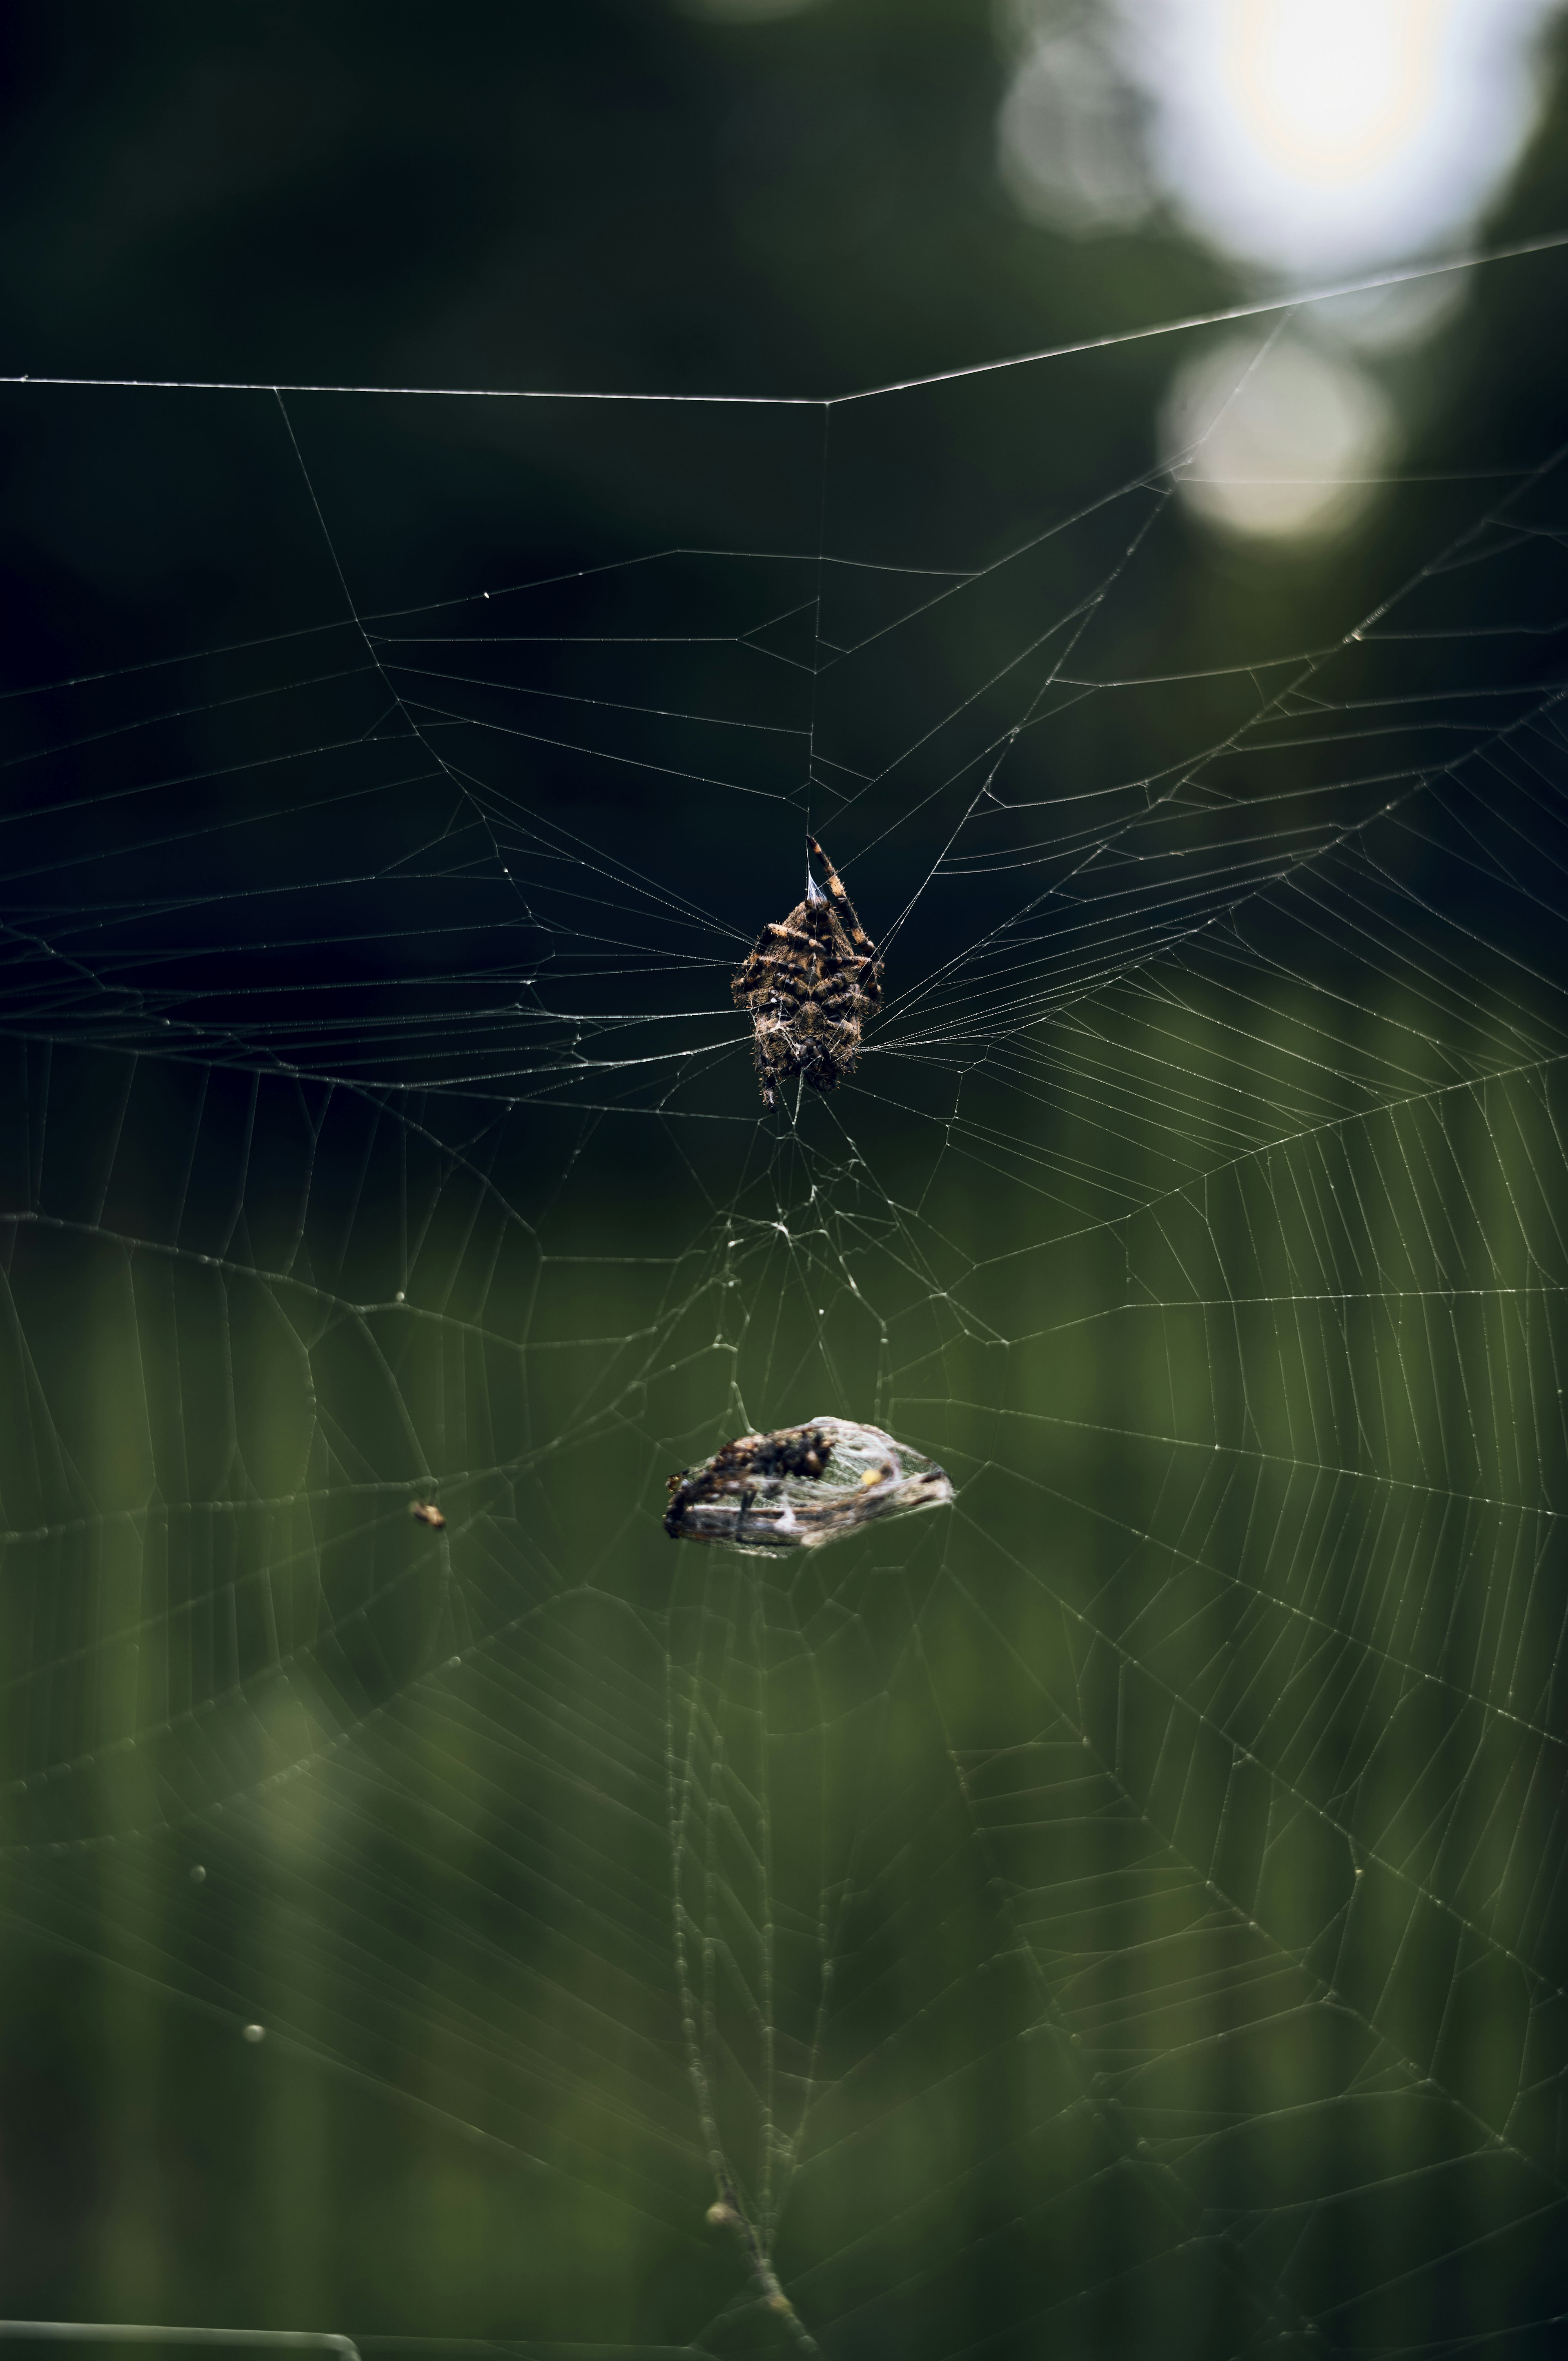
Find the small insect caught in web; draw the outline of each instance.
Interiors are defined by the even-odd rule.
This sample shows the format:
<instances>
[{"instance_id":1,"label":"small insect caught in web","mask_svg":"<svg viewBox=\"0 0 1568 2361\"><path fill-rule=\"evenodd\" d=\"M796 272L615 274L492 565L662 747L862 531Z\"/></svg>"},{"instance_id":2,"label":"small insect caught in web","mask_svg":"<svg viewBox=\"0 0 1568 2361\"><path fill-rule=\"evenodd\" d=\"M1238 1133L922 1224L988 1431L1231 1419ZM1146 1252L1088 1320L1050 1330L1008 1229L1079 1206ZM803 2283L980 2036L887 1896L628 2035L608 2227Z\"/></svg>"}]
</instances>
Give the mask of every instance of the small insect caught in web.
<instances>
[{"instance_id":1,"label":"small insect caught in web","mask_svg":"<svg viewBox=\"0 0 1568 2361\"><path fill-rule=\"evenodd\" d=\"M436 1530L444 1529L447 1520L443 1511L433 1502L417 1499L410 1503L410 1513L413 1518Z\"/></svg>"},{"instance_id":2,"label":"small insect caught in web","mask_svg":"<svg viewBox=\"0 0 1568 2361\"><path fill-rule=\"evenodd\" d=\"M827 891L817 885L808 865L806 897L783 921L764 926L747 961L731 981L733 999L752 1021L754 1062L763 1102L773 1106L781 1085L798 1075L816 1092L829 1091L852 1073L861 1051L862 1022L880 1006L882 969L838 873L814 837L806 837L807 847L826 873Z\"/></svg>"},{"instance_id":3,"label":"small insect caught in web","mask_svg":"<svg viewBox=\"0 0 1568 2361\"><path fill-rule=\"evenodd\" d=\"M877 1427L821 1416L799 1427L745 1434L729 1443L705 1463L671 1477L663 1526L672 1539L721 1543L752 1554L771 1554L782 1549L819 1546L872 1521L948 1504L954 1497L952 1483L939 1465Z\"/></svg>"}]
</instances>

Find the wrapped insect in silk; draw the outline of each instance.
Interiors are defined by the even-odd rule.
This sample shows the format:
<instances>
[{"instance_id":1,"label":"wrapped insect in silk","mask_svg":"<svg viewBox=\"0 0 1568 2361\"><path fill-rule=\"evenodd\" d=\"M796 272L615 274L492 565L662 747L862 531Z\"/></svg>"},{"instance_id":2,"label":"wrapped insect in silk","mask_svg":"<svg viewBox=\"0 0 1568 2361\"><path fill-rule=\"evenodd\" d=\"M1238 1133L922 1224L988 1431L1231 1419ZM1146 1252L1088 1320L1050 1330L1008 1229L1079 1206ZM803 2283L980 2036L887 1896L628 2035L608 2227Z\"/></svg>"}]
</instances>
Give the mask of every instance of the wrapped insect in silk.
<instances>
[{"instance_id":1,"label":"wrapped insect in silk","mask_svg":"<svg viewBox=\"0 0 1568 2361\"><path fill-rule=\"evenodd\" d=\"M671 1538L719 1543L756 1554L821 1545L872 1522L945 1505L953 1500L953 1485L939 1465L877 1427L821 1416L797 1427L741 1435L699 1466L671 1477L664 1526Z\"/></svg>"}]
</instances>

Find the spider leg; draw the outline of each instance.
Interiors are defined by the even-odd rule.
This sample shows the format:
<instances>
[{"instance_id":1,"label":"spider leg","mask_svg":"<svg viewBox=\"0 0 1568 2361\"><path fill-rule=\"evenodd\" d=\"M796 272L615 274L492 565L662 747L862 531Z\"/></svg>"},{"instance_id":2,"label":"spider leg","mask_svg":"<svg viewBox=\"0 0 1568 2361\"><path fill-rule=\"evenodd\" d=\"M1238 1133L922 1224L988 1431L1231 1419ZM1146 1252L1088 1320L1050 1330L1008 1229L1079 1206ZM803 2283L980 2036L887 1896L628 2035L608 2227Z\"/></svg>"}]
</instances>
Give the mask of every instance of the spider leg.
<instances>
[{"instance_id":1,"label":"spider leg","mask_svg":"<svg viewBox=\"0 0 1568 2361\"><path fill-rule=\"evenodd\" d=\"M852 903L837 871L815 837L808 835L806 840L809 851L816 855L825 870L828 893L836 903L847 910L850 922L850 937L858 952L868 958L874 957L874 948L860 922Z\"/></svg>"}]
</instances>

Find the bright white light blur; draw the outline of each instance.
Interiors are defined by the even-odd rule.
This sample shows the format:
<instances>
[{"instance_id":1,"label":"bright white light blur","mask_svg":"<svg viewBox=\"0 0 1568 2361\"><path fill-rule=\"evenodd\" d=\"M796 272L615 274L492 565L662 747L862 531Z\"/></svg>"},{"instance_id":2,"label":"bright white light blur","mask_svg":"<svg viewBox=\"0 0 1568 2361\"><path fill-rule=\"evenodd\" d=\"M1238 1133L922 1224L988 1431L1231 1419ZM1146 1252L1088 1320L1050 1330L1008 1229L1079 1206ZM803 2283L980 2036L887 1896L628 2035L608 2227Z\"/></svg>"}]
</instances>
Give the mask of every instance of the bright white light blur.
<instances>
[{"instance_id":1,"label":"bright white light blur","mask_svg":"<svg viewBox=\"0 0 1568 2361\"><path fill-rule=\"evenodd\" d=\"M998 169L1022 211L1075 234L1128 227L1147 210L1146 190L1162 190L1194 230L1277 280L1333 280L1463 244L1517 159L1539 116L1541 38L1564 0L997 0L999 33L1015 65L998 123Z\"/></svg>"},{"instance_id":2,"label":"bright white light blur","mask_svg":"<svg viewBox=\"0 0 1568 2361\"><path fill-rule=\"evenodd\" d=\"M1387 351L1421 341L1447 324L1464 303L1470 288L1471 272L1461 269L1325 299L1312 306L1310 319L1314 332L1339 337L1366 352Z\"/></svg>"},{"instance_id":3,"label":"bright white light blur","mask_svg":"<svg viewBox=\"0 0 1568 2361\"><path fill-rule=\"evenodd\" d=\"M1175 468L1180 496L1207 523L1234 537L1280 541L1326 538L1349 525L1376 492L1376 478L1395 446L1395 421L1388 401L1354 361L1286 335L1260 353L1260 337L1236 335L1197 355L1178 372L1160 421L1162 450Z\"/></svg>"},{"instance_id":4,"label":"bright white light blur","mask_svg":"<svg viewBox=\"0 0 1568 2361\"><path fill-rule=\"evenodd\" d=\"M1152 142L1157 173L1196 227L1229 249L1291 276L1338 276L1459 242L1484 208L1535 126L1540 97L1536 42L1560 0L1114 0L1128 62L1153 104Z\"/></svg>"}]
</instances>

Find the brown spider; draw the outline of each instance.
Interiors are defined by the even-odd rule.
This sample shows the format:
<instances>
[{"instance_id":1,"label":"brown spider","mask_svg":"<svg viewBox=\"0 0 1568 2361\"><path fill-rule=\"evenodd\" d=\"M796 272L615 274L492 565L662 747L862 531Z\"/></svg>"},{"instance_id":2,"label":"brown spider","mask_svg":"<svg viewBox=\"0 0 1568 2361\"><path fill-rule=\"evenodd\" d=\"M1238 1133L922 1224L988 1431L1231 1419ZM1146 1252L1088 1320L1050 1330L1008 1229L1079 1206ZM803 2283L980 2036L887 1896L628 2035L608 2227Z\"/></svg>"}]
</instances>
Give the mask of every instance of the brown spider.
<instances>
[{"instance_id":1,"label":"brown spider","mask_svg":"<svg viewBox=\"0 0 1568 2361\"><path fill-rule=\"evenodd\" d=\"M782 922L766 925L744 964L732 980L733 1000L752 1018L754 1063L764 1102L772 1106L778 1088L796 1074L817 1092L828 1091L852 1072L860 1051L862 1020L881 1004L881 966L836 870L813 836L806 841L825 870L828 891L824 895L808 870L806 895Z\"/></svg>"}]
</instances>

